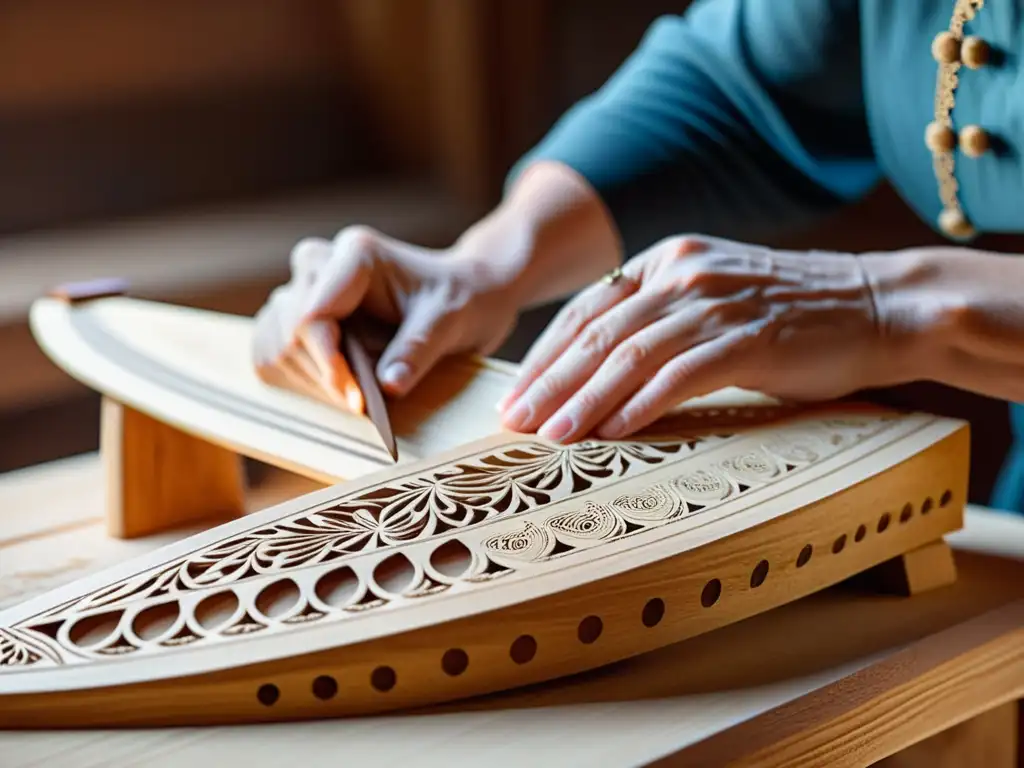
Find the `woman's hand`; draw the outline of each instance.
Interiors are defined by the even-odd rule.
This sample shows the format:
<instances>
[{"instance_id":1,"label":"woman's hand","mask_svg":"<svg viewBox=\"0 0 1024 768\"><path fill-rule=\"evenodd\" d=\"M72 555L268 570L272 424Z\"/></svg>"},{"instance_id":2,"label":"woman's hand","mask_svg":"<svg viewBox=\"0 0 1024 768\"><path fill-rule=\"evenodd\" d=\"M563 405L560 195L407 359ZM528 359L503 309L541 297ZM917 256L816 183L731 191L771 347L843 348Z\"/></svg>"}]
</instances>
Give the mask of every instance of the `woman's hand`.
<instances>
[{"instance_id":1,"label":"woman's hand","mask_svg":"<svg viewBox=\"0 0 1024 768\"><path fill-rule=\"evenodd\" d=\"M312 238L301 241L291 252L291 281L275 290L256 317L255 364L266 379L278 372L300 387L314 385L338 396L342 405L355 412L363 411L363 397L339 349L343 320L357 311L398 329L378 360L377 375L385 392L401 397L411 389L445 355L471 350L487 355L499 346L514 326L518 300L507 275L488 267L487 262L467 256L464 248L433 250L399 242L365 227L352 227L342 231L333 241Z\"/></svg>"},{"instance_id":2,"label":"woman's hand","mask_svg":"<svg viewBox=\"0 0 1024 768\"><path fill-rule=\"evenodd\" d=\"M547 439L568 442L594 432L606 439L620 438L650 424L680 402L732 385L789 400L832 399L866 387L889 385L904 380L907 359L903 353L911 333L879 312L893 305L887 291L900 256L857 256L846 254L786 252L705 237L679 237L663 241L627 263L618 281L591 285L567 305L543 333L523 362L521 379L501 407L506 427L518 431L536 431Z\"/></svg>"},{"instance_id":3,"label":"woman's hand","mask_svg":"<svg viewBox=\"0 0 1024 768\"><path fill-rule=\"evenodd\" d=\"M384 390L395 397L409 393L443 356L463 352L491 355L511 331L520 310L577 291L620 260L619 238L597 194L573 171L557 163L539 162L524 170L500 206L467 230L450 249L432 250L397 241L365 227L348 227L332 241L308 238L297 245L291 255L291 280L275 291L257 315L253 353L258 372L267 381L287 380L300 389L326 391L348 410L362 412L363 397L338 349L344 320L358 311L398 328L379 360L377 374Z\"/></svg>"}]
</instances>

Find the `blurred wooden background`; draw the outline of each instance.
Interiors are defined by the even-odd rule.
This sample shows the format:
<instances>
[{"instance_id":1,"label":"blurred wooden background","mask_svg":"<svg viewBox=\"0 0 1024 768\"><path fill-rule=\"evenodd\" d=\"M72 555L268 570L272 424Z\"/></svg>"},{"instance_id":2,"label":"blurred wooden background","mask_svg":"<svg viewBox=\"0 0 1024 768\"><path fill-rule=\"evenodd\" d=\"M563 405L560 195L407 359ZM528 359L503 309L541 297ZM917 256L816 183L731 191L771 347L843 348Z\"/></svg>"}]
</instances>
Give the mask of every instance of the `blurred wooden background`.
<instances>
[{"instance_id":1,"label":"blurred wooden background","mask_svg":"<svg viewBox=\"0 0 1024 768\"><path fill-rule=\"evenodd\" d=\"M305 234L331 236L348 223L366 223L415 242L442 246L498 200L506 171L568 106L600 85L626 57L658 14L683 12L686 0L180 0L170 4L129 0L17 0L0 4L0 352L6 364L0 378L0 471L96 448L97 398L50 365L34 345L24 320L29 302L53 282L103 275L128 275L142 295L249 315L286 275L288 247ZM786 233L779 243L854 250L895 248L938 241L886 187L860 206L809 232ZM976 419L975 493L985 493L1006 443L1005 406L929 385L889 393L890 400ZM515 360L551 313L543 310L528 317L502 353Z\"/></svg>"}]
</instances>

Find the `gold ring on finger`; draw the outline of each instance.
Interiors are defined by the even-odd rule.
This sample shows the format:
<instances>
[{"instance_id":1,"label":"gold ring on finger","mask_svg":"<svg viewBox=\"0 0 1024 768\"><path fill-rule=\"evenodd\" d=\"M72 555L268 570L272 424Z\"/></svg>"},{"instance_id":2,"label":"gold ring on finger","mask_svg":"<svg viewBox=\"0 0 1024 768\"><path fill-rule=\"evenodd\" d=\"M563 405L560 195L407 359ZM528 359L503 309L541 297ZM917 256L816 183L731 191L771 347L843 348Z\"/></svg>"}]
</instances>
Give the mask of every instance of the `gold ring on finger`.
<instances>
[{"instance_id":1,"label":"gold ring on finger","mask_svg":"<svg viewBox=\"0 0 1024 768\"><path fill-rule=\"evenodd\" d=\"M624 274L621 267L615 267L601 278L602 282L607 285L613 285L623 280Z\"/></svg>"}]
</instances>

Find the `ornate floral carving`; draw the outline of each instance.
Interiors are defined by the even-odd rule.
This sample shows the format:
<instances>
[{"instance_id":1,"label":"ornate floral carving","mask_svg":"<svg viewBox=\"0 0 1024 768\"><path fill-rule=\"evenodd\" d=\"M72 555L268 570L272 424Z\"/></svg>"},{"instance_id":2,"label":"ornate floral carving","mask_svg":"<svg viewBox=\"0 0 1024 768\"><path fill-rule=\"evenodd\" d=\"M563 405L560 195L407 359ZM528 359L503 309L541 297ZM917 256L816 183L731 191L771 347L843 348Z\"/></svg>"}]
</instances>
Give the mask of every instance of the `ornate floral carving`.
<instances>
[{"instance_id":1,"label":"ornate floral carving","mask_svg":"<svg viewBox=\"0 0 1024 768\"><path fill-rule=\"evenodd\" d=\"M555 558L569 557L654 528L677 525L836 454L887 427L892 418L874 417L811 420L747 434L661 442L585 443L564 447L535 443L517 443L362 490L231 537L23 621L10 631L0 630L0 670L114 658L128 654L165 652L215 639L220 642L257 633L291 631L308 624L341 619L429 598L453 588L477 589ZM669 465L678 468L637 491L615 494L614 485Z\"/></svg>"},{"instance_id":2,"label":"ornate floral carving","mask_svg":"<svg viewBox=\"0 0 1024 768\"><path fill-rule=\"evenodd\" d=\"M31 666L44 661L51 664L60 663L60 655L45 642L38 639L33 639L29 634L13 630L0 628L0 669L7 668L22 668Z\"/></svg>"}]
</instances>

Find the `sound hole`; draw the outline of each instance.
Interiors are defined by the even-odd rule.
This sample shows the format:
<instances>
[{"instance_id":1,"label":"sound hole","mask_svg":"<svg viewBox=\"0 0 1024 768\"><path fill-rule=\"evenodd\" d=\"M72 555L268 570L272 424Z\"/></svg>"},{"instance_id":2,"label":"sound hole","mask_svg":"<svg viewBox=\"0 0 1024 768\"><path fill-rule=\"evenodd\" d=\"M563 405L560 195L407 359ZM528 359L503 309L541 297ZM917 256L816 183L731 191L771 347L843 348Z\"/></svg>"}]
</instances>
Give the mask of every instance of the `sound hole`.
<instances>
[{"instance_id":1,"label":"sound hole","mask_svg":"<svg viewBox=\"0 0 1024 768\"><path fill-rule=\"evenodd\" d=\"M578 638L581 643L586 644L591 644L599 638L603 630L603 622L598 616L588 616L581 621L578 628Z\"/></svg>"},{"instance_id":2,"label":"sound hole","mask_svg":"<svg viewBox=\"0 0 1024 768\"><path fill-rule=\"evenodd\" d=\"M703 607L708 608L717 603L721 595L722 587L720 580L716 579L712 579L705 586L702 592L701 599L701 603Z\"/></svg>"},{"instance_id":3,"label":"sound hole","mask_svg":"<svg viewBox=\"0 0 1024 768\"><path fill-rule=\"evenodd\" d=\"M395 685L397 681L397 676L394 670L388 666L380 666L373 671L371 675L371 684L374 689L381 692L386 692L391 690Z\"/></svg>"},{"instance_id":4,"label":"sound hole","mask_svg":"<svg viewBox=\"0 0 1024 768\"><path fill-rule=\"evenodd\" d=\"M272 706L278 701L280 694L278 687L272 684L264 684L258 689L257 696L258 701L265 706Z\"/></svg>"},{"instance_id":5,"label":"sound hole","mask_svg":"<svg viewBox=\"0 0 1024 768\"><path fill-rule=\"evenodd\" d=\"M804 567L811 559L813 551L813 546L807 543L802 549L798 556L796 563L797 567L800 568Z\"/></svg>"},{"instance_id":6,"label":"sound hole","mask_svg":"<svg viewBox=\"0 0 1024 768\"><path fill-rule=\"evenodd\" d=\"M317 677L314 681L312 687L312 691L315 697L321 700L328 700L332 698L337 694L338 689L338 685L334 677L323 675Z\"/></svg>"},{"instance_id":7,"label":"sound hole","mask_svg":"<svg viewBox=\"0 0 1024 768\"><path fill-rule=\"evenodd\" d=\"M665 605L663 600L659 598L651 598L645 605L642 612L642 622L646 627L651 628L657 625L663 619L665 612Z\"/></svg>"},{"instance_id":8,"label":"sound hole","mask_svg":"<svg viewBox=\"0 0 1024 768\"><path fill-rule=\"evenodd\" d=\"M751 575L750 582L751 588L756 588L761 586L766 579L769 571L769 564L767 560L762 560L755 567Z\"/></svg>"},{"instance_id":9,"label":"sound hole","mask_svg":"<svg viewBox=\"0 0 1024 768\"><path fill-rule=\"evenodd\" d=\"M537 642L531 635L522 635L513 642L510 648L510 658L517 664L523 664L527 663L533 659L537 650Z\"/></svg>"},{"instance_id":10,"label":"sound hole","mask_svg":"<svg viewBox=\"0 0 1024 768\"><path fill-rule=\"evenodd\" d=\"M466 652L461 649L450 649L442 656L442 668L444 672L450 676L457 676L462 674L468 667L469 660Z\"/></svg>"}]
</instances>

